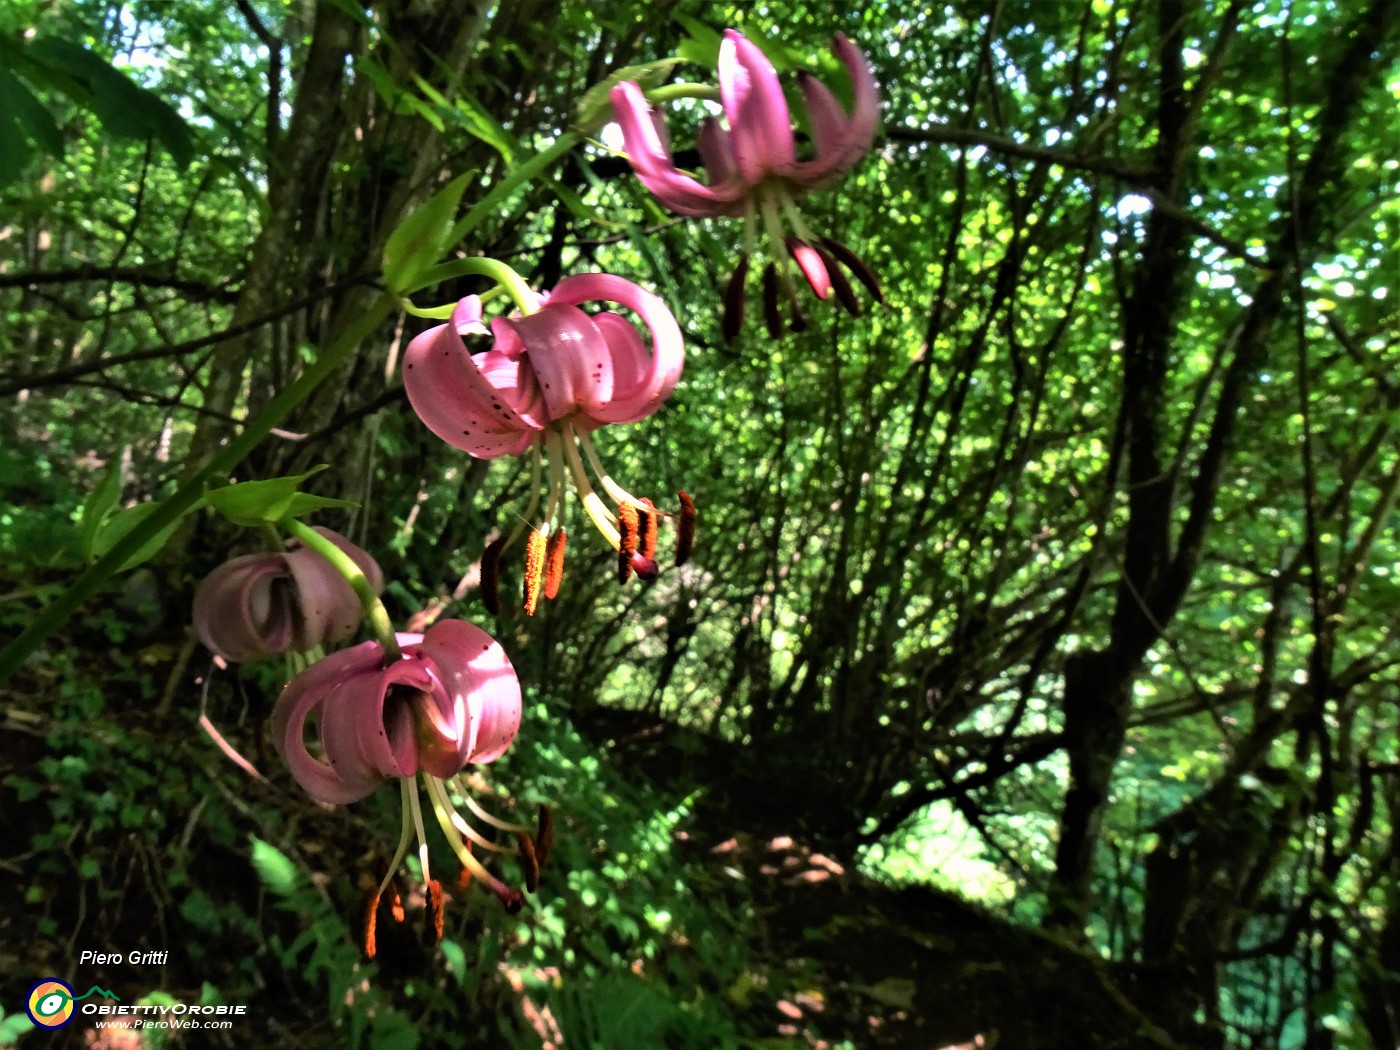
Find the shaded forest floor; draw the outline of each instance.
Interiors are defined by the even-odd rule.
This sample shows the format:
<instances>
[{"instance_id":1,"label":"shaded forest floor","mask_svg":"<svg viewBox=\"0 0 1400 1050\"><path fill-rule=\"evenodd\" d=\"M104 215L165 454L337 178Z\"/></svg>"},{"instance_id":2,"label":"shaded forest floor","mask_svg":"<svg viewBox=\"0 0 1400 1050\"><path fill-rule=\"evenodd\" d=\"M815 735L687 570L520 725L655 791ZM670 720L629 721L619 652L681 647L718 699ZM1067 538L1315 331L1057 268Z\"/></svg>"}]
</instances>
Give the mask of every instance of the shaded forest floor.
<instances>
[{"instance_id":1,"label":"shaded forest floor","mask_svg":"<svg viewBox=\"0 0 1400 1050\"><path fill-rule=\"evenodd\" d=\"M49 975L110 988L125 1001L238 1002L250 1008L231 1032L176 1036L164 1046L347 1045L324 1005L327 980L371 994L350 939L356 901L391 842L376 811L320 809L299 795L271 759L244 682L224 700L218 718L237 747L272 775L271 784L252 780L224 758L196 725L195 703L183 702L162 714L153 702L175 659L176 645L146 646L132 657L98 632L63 651L80 657L33 660L6 698L0 758L6 848L0 872L0 1004L14 1015L34 981ZM668 875L686 879L698 913L726 917L729 955L742 960L736 979L688 988L636 959L629 966L681 1000L698 998L751 1047L878 1048L1009 1047L1020 1050L1172 1048L1119 991L1104 963L1036 931L1019 928L978 907L927 888L893 888L863 878L846 858L826 856L772 827L772 810L750 791L711 784L704 801L668 832ZM414 1018L424 982L443 994L416 1013L416 1046L454 1045L436 1008L460 1011L451 1023L483 1045L555 1045L562 1041L549 1001L549 968L493 962L462 997L445 972L444 955L407 928L382 934L377 978L388 1006ZM600 712L581 720L584 739L605 755L623 790L675 798L694 791L695 761L679 761L675 732ZM250 836L281 843L328 908L319 920L277 903L248 857ZM462 940L521 942L488 899L453 917ZM22 1036L21 1045L136 1047L133 1033L100 1033L82 1021L61 1032ZM161 967L77 966L78 953L169 950ZM285 947L316 934L319 925L336 927L320 964ZM573 874L566 866L546 872L545 891L568 897ZM587 858L589 828L563 820L559 833ZM410 913L422 905L406 877L400 882ZM370 1034L363 1045L413 1046ZM667 1036L654 1045L707 1045ZM625 970L628 950L617 948L617 967Z\"/></svg>"}]
</instances>

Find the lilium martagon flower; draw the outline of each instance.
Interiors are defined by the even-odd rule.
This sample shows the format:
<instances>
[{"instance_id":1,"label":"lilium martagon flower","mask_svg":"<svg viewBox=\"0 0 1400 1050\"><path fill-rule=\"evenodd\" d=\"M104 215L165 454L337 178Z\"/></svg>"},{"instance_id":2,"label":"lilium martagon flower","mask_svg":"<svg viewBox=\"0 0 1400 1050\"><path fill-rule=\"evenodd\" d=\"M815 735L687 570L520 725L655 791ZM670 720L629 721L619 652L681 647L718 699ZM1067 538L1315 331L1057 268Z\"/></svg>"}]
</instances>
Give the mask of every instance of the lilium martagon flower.
<instances>
[{"instance_id":1,"label":"lilium martagon flower","mask_svg":"<svg viewBox=\"0 0 1400 1050\"><path fill-rule=\"evenodd\" d=\"M836 182L856 165L873 144L879 121L879 90L863 53L842 34L836 34L832 49L850 75L854 104L848 114L827 86L805 71L798 76L813 144L812 155L799 160L790 111L775 68L761 50L733 28L724 33L718 64L721 103L727 127L712 115L703 119L696 144L709 181L704 183L675 165L664 115L650 106L639 84L627 80L612 88L611 99L628 159L639 179L661 204L678 214L693 217L744 216L744 250L725 292L722 327L726 339L732 341L742 329L749 272L760 220L767 235L769 258L761 274L766 328L773 339L783 334L780 295L787 300L792 331L807 327L795 291L794 266L820 300L834 296L851 315L859 315L862 309L845 271L860 281L877 301L884 301L877 278L853 250L835 239L813 233L802 217L795 202L812 192Z\"/></svg>"},{"instance_id":2,"label":"lilium martagon flower","mask_svg":"<svg viewBox=\"0 0 1400 1050\"><path fill-rule=\"evenodd\" d=\"M484 883L512 914L524 904L522 892L491 873L473 850L516 856L522 866L525 889L533 891L553 840L550 812L542 806L535 831L492 814L471 796L468 766L490 764L508 750L519 728L522 700L519 680L501 646L482 629L460 620L444 620L420 634L396 634L397 653L388 656L381 641L366 642L325 657L291 680L275 704L271 722L274 745L295 779L311 798L326 805L343 805L363 799L391 780L398 780L402 805L401 835L387 873L364 903L362 946L367 957L376 955L376 924L379 904L416 835L431 932L440 941L445 893L431 871L419 788L420 780L434 817L462 867L457 887L464 889L474 880ZM314 719L317 730L308 744L308 722ZM402 918L402 906L394 899L393 915Z\"/></svg>"},{"instance_id":3,"label":"lilium martagon flower","mask_svg":"<svg viewBox=\"0 0 1400 1050\"><path fill-rule=\"evenodd\" d=\"M286 551L251 554L231 559L211 572L199 586L194 603L193 620L198 635L206 647L229 662L248 662L279 653L302 653L348 641L358 632L364 613L362 603L345 577L317 552L294 540ZM314 531L334 543L356 563L376 594L384 589L384 577L374 558L342 535L319 526Z\"/></svg>"},{"instance_id":4,"label":"lilium martagon flower","mask_svg":"<svg viewBox=\"0 0 1400 1050\"><path fill-rule=\"evenodd\" d=\"M519 527L489 546L482 558L482 595L489 611L499 612L498 572L501 555L529 528L524 579L524 610L533 615L540 596L555 598L562 578L566 533L563 525L566 493L571 484L591 522L616 553L619 583L634 574L647 581L657 577L656 547L661 520L676 518L675 564L684 564L692 550L696 516L694 503L684 491L678 493L679 509L672 515L658 509L650 499L635 497L610 477L591 439L591 432L605 425L634 423L650 416L666 401L680 377L684 359L683 338L674 317L661 298L620 277L594 272L565 278L529 312L492 319L489 332L494 339L490 349L472 354L462 336L487 336L480 298L472 295L458 302L450 322L419 334L404 354L404 385L413 410L436 436L479 459L532 454L534 482ZM585 313L580 304L596 300L618 304L634 312L648 329L650 347L629 320L617 312ZM532 525L542 491L547 495L542 527Z\"/></svg>"}]
</instances>

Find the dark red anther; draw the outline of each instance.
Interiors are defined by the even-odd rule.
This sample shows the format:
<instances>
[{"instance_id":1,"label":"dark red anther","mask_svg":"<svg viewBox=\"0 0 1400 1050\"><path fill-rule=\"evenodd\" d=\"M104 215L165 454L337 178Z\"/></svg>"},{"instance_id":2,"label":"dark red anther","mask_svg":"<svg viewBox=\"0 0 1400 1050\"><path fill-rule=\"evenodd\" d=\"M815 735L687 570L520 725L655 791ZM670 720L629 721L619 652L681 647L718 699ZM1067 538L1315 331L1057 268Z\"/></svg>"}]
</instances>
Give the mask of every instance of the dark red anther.
<instances>
[{"instance_id":1,"label":"dark red anther","mask_svg":"<svg viewBox=\"0 0 1400 1050\"><path fill-rule=\"evenodd\" d=\"M722 323L722 333L726 343L732 343L742 331L746 304L746 286L750 265L749 257L745 254L736 267L726 287L723 298Z\"/></svg>"},{"instance_id":2,"label":"dark red anther","mask_svg":"<svg viewBox=\"0 0 1400 1050\"><path fill-rule=\"evenodd\" d=\"M526 831L522 830L515 833L525 882L526 890L532 893L537 889L539 883L540 865L534 848L534 844L529 835Z\"/></svg>"},{"instance_id":3,"label":"dark red anther","mask_svg":"<svg viewBox=\"0 0 1400 1050\"><path fill-rule=\"evenodd\" d=\"M822 245L853 274L870 292L877 302L884 303L883 293L876 277L856 253L844 245L828 237L822 237Z\"/></svg>"},{"instance_id":4,"label":"dark red anther","mask_svg":"<svg viewBox=\"0 0 1400 1050\"><path fill-rule=\"evenodd\" d=\"M844 272L830 255L820 248L816 248L826 264L836 298L843 308L852 316L861 316L864 308L856 297L849 281Z\"/></svg>"},{"instance_id":5,"label":"dark red anther","mask_svg":"<svg viewBox=\"0 0 1400 1050\"><path fill-rule=\"evenodd\" d=\"M683 490L677 493L681 506L678 521L675 561L676 566L684 565L693 551L697 516L695 504L690 496Z\"/></svg>"},{"instance_id":6,"label":"dark red anther","mask_svg":"<svg viewBox=\"0 0 1400 1050\"><path fill-rule=\"evenodd\" d=\"M538 812L536 833L534 841L534 852L539 866L543 868L552 849L554 838L553 831L552 812L548 807L541 805Z\"/></svg>"},{"instance_id":7,"label":"dark red anther","mask_svg":"<svg viewBox=\"0 0 1400 1050\"><path fill-rule=\"evenodd\" d=\"M500 610L499 587L499 565L507 537L501 536L488 545L482 555L480 571L480 585L482 601L487 611L493 615L499 615Z\"/></svg>"},{"instance_id":8,"label":"dark red anther","mask_svg":"<svg viewBox=\"0 0 1400 1050\"><path fill-rule=\"evenodd\" d=\"M782 321L779 305L779 278L775 264L770 261L766 266L763 273L763 304L765 323L770 338L777 339L783 335Z\"/></svg>"}]
</instances>

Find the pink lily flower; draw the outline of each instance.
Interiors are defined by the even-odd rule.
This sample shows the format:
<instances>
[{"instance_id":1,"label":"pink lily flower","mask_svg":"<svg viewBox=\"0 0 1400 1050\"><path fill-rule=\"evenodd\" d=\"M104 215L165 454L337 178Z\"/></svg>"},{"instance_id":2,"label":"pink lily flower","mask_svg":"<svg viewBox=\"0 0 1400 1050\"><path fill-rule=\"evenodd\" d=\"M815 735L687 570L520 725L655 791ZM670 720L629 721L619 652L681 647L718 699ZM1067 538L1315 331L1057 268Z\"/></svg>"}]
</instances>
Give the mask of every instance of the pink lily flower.
<instances>
[{"instance_id":1,"label":"pink lily flower","mask_svg":"<svg viewBox=\"0 0 1400 1050\"><path fill-rule=\"evenodd\" d=\"M374 955L374 924L378 903L407 851L411 828L416 834L432 920L440 938L443 889L431 877L417 782L420 777L436 818L468 877L482 880L512 912L522 904L521 891L498 880L473 854L472 847L520 856L527 888L534 890L549 837L548 811L542 811L538 840L525 828L488 814L471 796L462 773L469 764L488 764L503 755L517 736L523 700L518 679L501 646L480 628L460 620L444 620L430 627L425 634L397 634L401 657L386 664L383 645L374 640L324 657L289 682L274 707L271 723L274 745L299 784L318 802L333 805L359 801L393 778L399 780L403 803L403 828L396 853L366 912L366 955ZM482 823L514 837L517 847L507 849L479 829ZM317 724L320 757L307 746L307 723L313 716ZM455 807L456 795L476 819L469 822Z\"/></svg>"},{"instance_id":2,"label":"pink lily flower","mask_svg":"<svg viewBox=\"0 0 1400 1050\"><path fill-rule=\"evenodd\" d=\"M202 582L195 596L193 622L204 646L230 662L246 662L286 651L303 652L348 641L359 630L364 607L346 580L324 557L295 541L285 553L267 552L236 557L215 569ZM358 565L377 594L384 586L383 574L372 556L333 530L317 526L315 530L342 549Z\"/></svg>"},{"instance_id":3,"label":"pink lily flower","mask_svg":"<svg viewBox=\"0 0 1400 1050\"><path fill-rule=\"evenodd\" d=\"M661 513L650 500L634 497L614 481L603 466L589 433L606 424L628 424L649 417L666 401L681 375L684 353L681 331L662 299L620 277L596 272L563 279L532 313L491 320L492 347L472 354L462 338L487 334L478 296L460 300L449 323L423 332L411 342L404 356L404 386L415 412L437 436L474 457L485 459L532 453L536 477L529 504L512 536L489 547L483 559L483 594L492 613L498 610L494 592L498 559L534 517L542 488L549 494L542 528L531 527L525 571L525 609L532 614L541 592L553 599L562 575L564 550L563 507L569 481L593 524L617 553L621 581L635 571L643 580L656 577L655 542ZM678 564L688 555L694 524L694 506L682 492L678 528ZM633 311L649 331L649 347L629 320L614 311L586 314L579 305L595 299L617 304ZM594 488L594 479L613 504L609 506ZM543 482L543 459L548 458L548 483Z\"/></svg>"},{"instance_id":4,"label":"pink lily flower","mask_svg":"<svg viewBox=\"0 0 1400 1050\"><path fill-rule=\"evenodd\" d=\"M864 55L844 35L837 33L832 49L850 74L854 99L848 114L827 87L805 71L798 76L813 140L813 156L798 160L790 113L776 71L763 52L736 30L729 29L721 45L718 70L722 106L728 126L709 116L702 123L696 146L710 180L704 184L675 165L663 116L651 108L638 84L624 81L612 89L611 99L629 160L640 180L661 203L682 216L745 216L745 250L725 292L724 334L731 341L742 328L746 283L760 215L768 236L770 257L762 276L766 325L772 337L781 335L780 290L788 300L793 331L807 327L795 295L793 264L821 300L834 295L855 316L862 311L842 266L863 283L877 301L884 301L876 277L856 254L836 240L812 234L795 206L798 199L841 178L872 146L879 120L879 90ZM784 233L784 218L795 233Z\"/></svg>"}]
</instances>

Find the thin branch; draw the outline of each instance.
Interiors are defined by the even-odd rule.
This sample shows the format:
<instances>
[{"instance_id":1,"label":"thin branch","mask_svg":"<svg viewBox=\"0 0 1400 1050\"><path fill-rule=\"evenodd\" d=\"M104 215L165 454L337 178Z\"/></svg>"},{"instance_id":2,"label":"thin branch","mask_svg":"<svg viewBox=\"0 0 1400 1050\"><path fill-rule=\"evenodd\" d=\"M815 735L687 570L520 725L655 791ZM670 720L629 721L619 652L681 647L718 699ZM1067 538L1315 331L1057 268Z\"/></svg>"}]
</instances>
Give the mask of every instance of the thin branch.
<instances>
[{"instance_id":1,"label":"thin branch","mask_svg":"<svg viewBox=\"0 0 1400 1050\"><path fill-rule=\"evenodd\" d=\"M0 383L0 398L22 391L69 384L82 377L123 365L142 361L182 356L248 333L312 306L324 299L351 287L368 284L368 279L361 275L327 286L264 315L214 334L172 345L143 350L76 364L49 373L17 377Z\"/></svg>"},{"instance_id":2,"label":"thin branch","mask_svg":"<svg viewBox=\"0 0 1400 1050\"><path fill-rule=\"evenodd\" d=\"M99 281L123 283L137 286L174 289L195 298L230 303L237 301L241 290L227 286L216 286L204 281L155 271L143 267L101 266L89 264L67 269L0 274L0 289L13 287L32 288L47 285Z\"/></svg>"}]
</instances>

